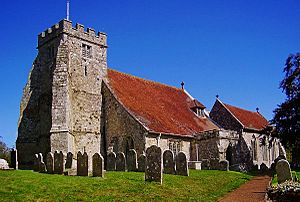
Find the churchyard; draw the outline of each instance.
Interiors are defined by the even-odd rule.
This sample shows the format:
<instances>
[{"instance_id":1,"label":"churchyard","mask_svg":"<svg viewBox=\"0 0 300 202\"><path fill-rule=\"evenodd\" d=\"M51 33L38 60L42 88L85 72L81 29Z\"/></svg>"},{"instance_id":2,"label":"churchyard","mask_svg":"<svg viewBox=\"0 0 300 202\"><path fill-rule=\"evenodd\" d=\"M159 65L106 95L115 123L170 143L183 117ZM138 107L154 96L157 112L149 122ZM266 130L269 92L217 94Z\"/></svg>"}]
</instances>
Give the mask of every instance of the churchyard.
<instances>
[{"instance_id":1,"label":"churchyard","mask_svg":"<svg viewBox=\"0 0 300 202\"><path fill-rule=\"evenodd\" d=\"M14 170L4 171L0 170L0 178L1 184L0 189L1 201L93 201L151 201L185 201L189 200L202 201L215 201L228 192L238 187L253 177L247 174L237 172L227 171L228 172L213 170L190 170L189 177L176 175L163 174L163 184L156 182L145 182L143 172L127 172L107 171L103 178L99 177L68 176L53 174L52 175L30 171L20 170Z\"/></svg>"}]
</instances>

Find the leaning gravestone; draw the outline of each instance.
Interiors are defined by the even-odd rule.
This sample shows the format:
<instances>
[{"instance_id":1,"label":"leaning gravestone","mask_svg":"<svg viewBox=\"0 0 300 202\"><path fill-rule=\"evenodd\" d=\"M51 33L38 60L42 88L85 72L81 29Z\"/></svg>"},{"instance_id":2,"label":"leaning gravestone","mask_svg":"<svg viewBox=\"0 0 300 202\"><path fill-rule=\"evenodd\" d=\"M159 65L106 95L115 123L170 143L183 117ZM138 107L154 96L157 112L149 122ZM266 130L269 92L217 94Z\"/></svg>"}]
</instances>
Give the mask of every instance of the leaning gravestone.
<instances>
[{"instance_id":1,"label":"leaning gravestone","mask_svg":"<svg viewBox=\"0 0 300 202\"><path fill-rule=\"evenodd\" d=\"M188 165L187 161L186 156L183 152L179 152L177 155L176 160L176 175L190 176L189 175Z\"/></svg>"},{"instance_id":2,"label":"leaning gravestone","mask_svg":"<svg viewBox=\"0 0 300 202\"><path fill-rule=\"evenodd\" d=\"M104 162L103 158L100 153L95 153L92 158L93 172L93 176L96 177L103 177L104 175Z\"/></svg>"},{"instance_id":3,"label":"leaning gravestone","mask_svg":"<svg viewBox=\"0 0 300 202\"><path fill-rule=\"evenodd\" d=\"M278 183L282 183L286 181L287 180L292 180L292 176L290 166L288 161L283 159L281 160L279 160L276 165L276 171L277 175Z\"/></svg>"},{"instance_id":4,"label":"leaning gravestone","mask_svg":"<svg viewBox=\"0 0 300 202\"><path fill-rule=\"evenodd\" d=\"M141 172L145 172L145 162L146 156L143 154L141 154L138 159L138 171Z\"/></svg>"},{"instance_id":5,"label":"leaning gravestone","mask_svg":"<svg viewBox=\"0 0 300 202\"><path fill-rule=\"evenodd\" d=\"M219 163L219 170L224 171L229 171L229 161L227 160L221 160Z\"/></svg>"},{"instance_id":6,"label":"leaning gravestone","mask_svg":"<svg viewBox=\"0 0 300 202\"><path fill-rule=\"evenodd\" d=\"M53 154L50 152L48 152L46 156L46 165L47 173L52 174L53 174L54 170L54 161Z\"/></svg>"},{"instance_id":7,"label":"leaning gravestone","mask_svg":"<svg viewBox=\"0 0 300 202\"><path fill-rule=\"evenodd\" d=\"M54 156L54 174L63 174L64 170L64 156L61 150L58 154L58 151L55 151Z\"/></svg>"},{"instance_id":8,"label":"leaning gravestone","mask_svg":"<svg viewBox=\"0 0 300 202\"><path fill-rule=\"evenodd\" d=\"M82 155L80 151L79 151L77 155L77 175L80 176L88 176L88 156L86 152L85 151L83 155Z\"/></svg>"},{"instance_id":9,"label":"leaning gravestone","mask_svg":"<svg viewBox=\"0 0 300 202\"><path fill-rule=\"evenodd\" d=\"M116 154L114 152L110 152L107 156L107 171L115 171L116 169Z\"/></svg>"},{"instance_id":10,"label":"leaning gravestone","mask_svg":"<svg viewBox=\"0 0 300 202\"><path fill-rule=\"evenodd\" d=\"M18 169L18 165L17 154L17 150L13 149L12 148L10 155L11 153L11 167L16 170Z\"/></svg>"},{"instance_id":11,"label":"leaning gravestone","mask_svg":"<svg viewBox=\"0 0 300 202\"><path fill-rule=\"evenodd\" d=\"M163 154L163 172L166 174L175 174L175 165L173 152L170 150L165 150Z\"/></svg>"},{"instance_id":12,"label":"leaning gravestone","mask_svg":"<svg viewBox=\"0 0 300 202\"><path fill-rule=\"evenodd\" d=\"M65 169L69 169L72 168L73 156L74 155L70 152L67 153L67 154L65 166Z\"/></svg>"},{"instance_id":13,"label":"leaning gravestone","mask_svg":"<svg viewBox=\"0 0 300 202\"><path fill-rule=\"evenodd\" d=\"M119 152L118 154L117 152L116 159L116 171L125 171L126 169L126 163L125 156L123 152Z\"/></svg>"},{"instance_id":14,"label":"leaning gravestone","mask_svg":"<svg viewBox=\"0 0 300 202\"><path fill-rule=\"evenodd\" d=\"M134 149L130 149L128 153L127 160L127 167L128 171L136 171L137 169L137 154L135 150Z\"/></svg>"},{"instance_id":15,"label":"leaning gravestone","mask_svg":"<svg viewBox=\"0 0 300 202\"><path fill-rule=\"evenodd\" d=\"M162 152L161 148L154 145L150 146L152 147L147 148L146 152L145 177L145 181L154 181L162 183Z\"/></svg>"}]
</instances>

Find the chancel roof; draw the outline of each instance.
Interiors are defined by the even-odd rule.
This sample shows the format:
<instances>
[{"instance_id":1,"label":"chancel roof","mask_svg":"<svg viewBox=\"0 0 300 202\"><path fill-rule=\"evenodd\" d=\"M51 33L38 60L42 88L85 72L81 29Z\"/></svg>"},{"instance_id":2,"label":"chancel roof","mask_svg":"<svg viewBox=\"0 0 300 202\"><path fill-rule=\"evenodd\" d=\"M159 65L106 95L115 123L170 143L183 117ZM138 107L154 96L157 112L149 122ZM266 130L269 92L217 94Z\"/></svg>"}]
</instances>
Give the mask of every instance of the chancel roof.
<instances>
[{"instance_id":1,"label":"chancel roof","mask_svg":"<svg viewBox=\"0 0 300 202\"><path fill-rule=\"evenodd\" d=\"M114 95L125 108L151 132L179 135L191 135L205 131L216 129L219 128L206 117L198 117L191 109L191 103L201 108L205 108L203 104L198 101L195 101L182 89L169 86L159 83L143 79L116 71L109 69L108 72L109 85Z\"/></svg>"}]
</instances>

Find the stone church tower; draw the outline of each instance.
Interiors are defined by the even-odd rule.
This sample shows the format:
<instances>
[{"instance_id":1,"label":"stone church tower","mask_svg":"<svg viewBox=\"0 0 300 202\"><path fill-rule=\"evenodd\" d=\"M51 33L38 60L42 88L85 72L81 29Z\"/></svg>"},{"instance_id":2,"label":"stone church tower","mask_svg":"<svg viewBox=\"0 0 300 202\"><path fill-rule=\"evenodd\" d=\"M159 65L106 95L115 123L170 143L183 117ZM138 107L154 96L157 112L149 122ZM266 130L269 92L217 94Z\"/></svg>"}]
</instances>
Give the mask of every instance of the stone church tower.
<instances>
[{"instance_id":1,"label":"stone church tower","mask_svg":"<svg viewBox=\"0 0 300 202\"><path fill-rule=\"evenodd\" d=\"M63 151L64 153L71 152L75 154L79 151L86 152L90 155L96 152L100 152L100 143L101 137L100 133L101 107L101 84L103 79L107 80L107 57L106 53L107 47L105 32L96 34L94 30L89 28L85 31L83 26L77 23L75 29L69 20L62 20L62 21L43 32L38 37L38 54L34 62L26 85L23 91L23 95L20 108L20 114L18 132L18 136L16 144L20 161L19 164L20 168L30 168L33 162L33 154L40 152L44 154L50 151L54 152L56 150Z\"/></svg>"}]
</instances>

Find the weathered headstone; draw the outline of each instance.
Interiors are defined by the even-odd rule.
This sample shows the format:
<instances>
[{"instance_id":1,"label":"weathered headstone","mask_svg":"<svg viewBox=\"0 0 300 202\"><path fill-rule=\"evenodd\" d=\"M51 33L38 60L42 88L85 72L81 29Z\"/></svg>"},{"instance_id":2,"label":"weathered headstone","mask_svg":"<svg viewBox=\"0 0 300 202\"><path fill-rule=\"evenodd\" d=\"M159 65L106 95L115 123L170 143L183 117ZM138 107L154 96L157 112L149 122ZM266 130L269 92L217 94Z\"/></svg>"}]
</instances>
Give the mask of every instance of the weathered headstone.
<instances>
[{"instance_id":1,"label":"weathered headstone","mask_svg":"<svg viewBox=\"0 0 300 202\"><path fill-rule=\"evenodd\" d=\"M85 151L83 155L82 155L80 151L79 151L77 155L77 175L80 176L88 176L88 156L86 152Z\"/></svg>"},{"instance_id":2,"label":"weathered headstone","mask_svg":"<svg viewBox=\"0 0 300 202\"><path fill-rule=\"evenodd\" d=\"M163 154L163 172L166 174L175 174L175 165L173 152L170 150L165 150Z\"/></svg>"},{"instance_id":3,"label":"weathered headstone","mask_svg":"<svg viewBox=\"0 0 300 202\"><path fill-rule=\"evenodd\" d=\"M143 154L141 154L138 159L138 171L141 172L145 172L145 162L146 156Z\"/></svg>"},{"instance_id":4,"label":"weathered headstone","mask_svg":"<svg viewBox=\"0 0 300 202\"><path fill-rule=\"evenodd\" d=\"M156 146L157 145L152 145L151 147L147 148L146 152L145 177L145 181L154 181L162 183L162 152L161 148Z\"/></svg>"},{"instance_id":5,"label":"weathered headstone","mask_svg":"<svg viewBox=\"0 0 300 202\"><path fill-rule=\"evenodd\" d=\"M93 176L96 177L103 177L104 175L104 162L103 158L100 153L95 153L92 158L93 172Z\"/></svg>"},{"instance_id":6,"label":"weathered headstone","mask_svg":"<svg viewBox=\"0 0 300 202\"><path fill-rule=\"evenodd\" d=\"M266 172L270 169L265 165L267 164L263 163L260 165L260 171L262 172Z\"/></svg>"},{"instance_id":7,"label":"weathered headstone","mask_svg":"<svg viewBox=\"0 0 300 202\"><path fill-rule=\"evenodd\" d=\"M67 154L65 166L65 169L69 169L72 168L73 158L73 154L70 152L67 153Z\"/></svg>"},{"instance_id":8,"label":"weathered headstone","mask_svg":"<svg viewBox=\"0 0 300 202\"><path fill-rule=\"evenodd\" d=\"M52 174L54 173L54 161L53 154L50 152L48 152L46 156L46 165L47 173Z\"/></svg>"},{"instance_id":9,"label":"weathered headstone","mask_svg":"<svg viewBox=\"0 0 300 202\"><path fill-rule=\"evenodd\" d=\"M0 170L4 170L9 169L9 166L6 160L4 159L0 159Z\"/></svg>"},{"instance_id":10,"label":"weathered headstone","mask_svg":"<svg viewBox=\"0 0 300 202\"><path fill-rule=\"evenodd\" d=\"M290 166L288 161L283 159L282 159L278 161L276 165L276 171L277 175L278 183L282 183L286 181L287 180L292 180L292 176Z\"/></svg>"},{"instance_id":11,"label":"weathered headstone","mask_svg":"<svg viewBox=\"0 0 300 202\"><path fill-rule=\"evenodd\" d=\"M46 167L46 163L45 165L44 161L41 161L40 164L40 168L39 172L42 173L46 173L47 172Z\"/></svg>"},{"instance_id":12,"label":"weathered headstone","mask_svg":"<svg viewBox=\"0 0 300 202\"><path fill-rule=\"evenodd\" d=\"M203 159L201 163L201 169L204 170L210 170L210 161L207 159Z\"/></svg>"},{"instance_id":13,"label":"weathered headstone","mask_svg":"<svg viewBox=\"0 0 300 202\"><path fill-rule=\"evenodd\" d=\"M54 174L63 174L64 170L64 156L61 150L58 154L58 151L55 151L54 156Z\"/></svg>"},{"instance_id":14,"label":"weathered headstone","mask_svg":"<svg viewBox=\"0 0 300 202\"><path fill-rule=\"evenodd\" d=\"M189 176L189 172L188 167L186 155L182 152L179 152L176 157L176 175L178 175Z\"/></svg>"},{"instance_id":15,"label":"weathered headstone","mask_svg":"<svg viewBox=\"0 0 300 202\"><path fill-rule=\"evenodd\" d=\"M229 161L227 160L221 160L219 163L219 170L224 171L229 171Z\"/></svg>"},{"instance_id":16,"label":"weathered headstone","mask_svg":"<svg viewBox=\"0 0 300 202\"><path fill-rule=\"evenodd\" d=\"M39 171L39 155L38 154L34 154L33 163L34 161L33 169L36 173L37 172Z\"/></svg>"},{"instance_id":17,"label":"weathered headstone","mask_svg":"<svg viewBox=\"0 0 300 202\"><path fill-rule=\"evenodd\" d=\"M42 153L38 153L38 172L41 172L42 168L41 170L41 165L43 161L43 157Z\"/></svg>"},{"instance_id":18,"label":"weathered headstone","mask_svg":"<svg viewBox=\"0 0 300 202\"><path fill-rule=\"evenodd\" d=\"M116 159L116 171L125 171L126 169L126 165L125 154L123 152L119 152L118 154L117 152Z\"/></svg>"},{"instance_id":19,"label":"weathered headstone","mask_svg":"<svg viewBox=\"0 0 300 202\"><path fill-rule=\"evenodd\" d=\"M135 150L134 149L130 149L128 153L127 160L127 167L128 171L137 171L137 154Z\"/></svg>"},{"instance_id":20,"label":"weathered headstone","mask_svg":"<svg viewBox=\"0 0 300 202\"><path fill-rule=\"evenodd\" d=\"M108 152L107 159L107 171L115 171L116 169L116 154L114 152L110 152L109 154Z\"/></svg>"},{"instance_id":21,"label":"weathered headstone","mask_svg":"<svg viewBox=\"0 0 300 202\"><path fill-rule=\"evenodd\" d=\"M214 158L213 158L209 160L210 164L210 170L219 170L219 165L220 167L219 161L221 160Z\"/></svg>"},{"instance_id":22,"label":"weathered headstone","mask_svg":"<svg viewBox=\"0 0 300 202\"><path fill-rule=\"evenodd\" d=\"M11 168L12 168L17 170L18 168L17 152L17 150L13 149L12 149L11 152Z\"/></svg>"}]
</instances>

